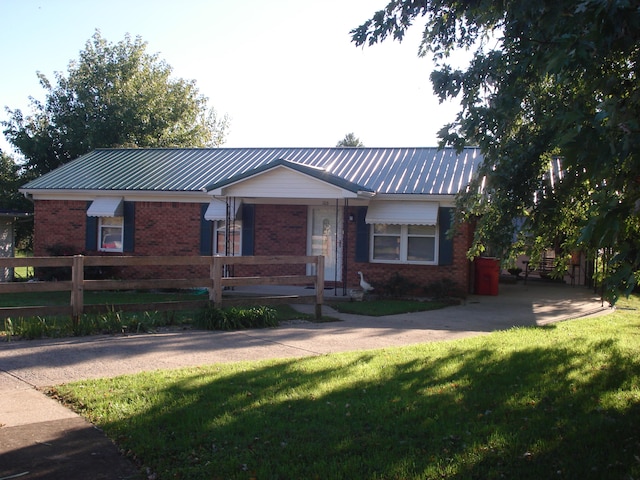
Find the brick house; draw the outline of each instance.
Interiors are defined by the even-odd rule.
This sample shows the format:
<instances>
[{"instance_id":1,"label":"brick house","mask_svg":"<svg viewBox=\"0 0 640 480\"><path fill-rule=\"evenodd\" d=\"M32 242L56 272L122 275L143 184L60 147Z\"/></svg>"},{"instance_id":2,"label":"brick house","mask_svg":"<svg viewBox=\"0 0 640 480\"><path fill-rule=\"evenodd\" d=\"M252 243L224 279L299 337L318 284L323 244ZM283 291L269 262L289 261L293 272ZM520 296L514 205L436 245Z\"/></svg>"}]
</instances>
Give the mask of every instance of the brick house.
<instances>
[{"instance_id":1,"label":"brick house","mask_svg":"<svg viewBox=\"0 0 640 480\"><path fill-rule=\"evenodd\" d=\"M458 154L453 149L419 148L339 148L100 149L93 151L23 186L21 191L34 201L34 255L43 256L54 252L105 255L325 255L325 281L344 288L358 286L358 270L372 283L380 285L397 276L422 287L443 280L455 283L461 290L469 290L472 281L466 253L473 233L470 226L459 227L452 238L447 236L456 193L467 185L483 159L477 148L467 148ZM180 278L197 272L156 268L136 275ZM250 274L300 274L299 267L260 266Z\"/></svg>"}]
</instances>

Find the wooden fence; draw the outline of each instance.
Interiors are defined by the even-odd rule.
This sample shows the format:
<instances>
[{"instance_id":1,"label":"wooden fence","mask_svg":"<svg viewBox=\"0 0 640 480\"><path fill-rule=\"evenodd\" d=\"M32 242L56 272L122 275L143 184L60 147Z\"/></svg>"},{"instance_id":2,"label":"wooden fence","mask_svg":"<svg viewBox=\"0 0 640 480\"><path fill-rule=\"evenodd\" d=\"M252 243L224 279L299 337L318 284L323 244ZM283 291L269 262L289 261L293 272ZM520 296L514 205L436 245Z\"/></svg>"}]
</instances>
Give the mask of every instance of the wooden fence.
<instances>
[{"instance_id":1,"label":"wooden fence","mask_svg":"<svg viewBox=\"0 0 640 480\"><path fill-rule=\"evenodd\" d=\"M324 256L254 256L244 257L222 256L149 256L142 257L122 256L89 256L78 255L71 257L48 257L0 258L0 268L29 267L71 267L71 281L0 282L0 295L12 293L70 291L70 304L54 306L0 307L0 318L45 315L70 315L76 323L84 313L95 313L111 308L121 311L167 311L201 307L211 302L218 307L233 305L267 305L287 303L315 303L315 316L320 319L324 288ZM84 291L178 289L205 288L209 291L208 301L183 301L109 305L84 305ZM201 278L108 280L85 280L85 267L159 266L210 266L210 276ZM271 264L313 264L315 275L263 276L257 277L229 277L222 274L234 265L266 265ZM269 285L314 286L315 294L307 296L296 295L223 297L223 291L232 286Z\"/></svg>"}]
</instances>

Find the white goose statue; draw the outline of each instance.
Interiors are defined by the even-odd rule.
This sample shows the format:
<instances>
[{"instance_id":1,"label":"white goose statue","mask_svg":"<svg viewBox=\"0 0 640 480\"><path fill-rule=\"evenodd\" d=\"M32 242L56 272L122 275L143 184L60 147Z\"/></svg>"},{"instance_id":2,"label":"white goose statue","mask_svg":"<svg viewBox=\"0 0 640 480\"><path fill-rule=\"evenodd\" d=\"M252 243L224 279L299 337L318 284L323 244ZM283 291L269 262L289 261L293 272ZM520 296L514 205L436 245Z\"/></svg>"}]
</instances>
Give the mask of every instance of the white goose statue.
<instances>
[{"instance_id":1,"label":"white goose statue","mask_svg":"<svg viewBox=\"0 0 640 480\"><path fill-rule=\"evenodd\" d=\"M375 289L366 281L364 279L362 272L358 271L360 272L357 272L360 277L360 285L364 293L367 293Z\"/></svg>"}]
</instances>

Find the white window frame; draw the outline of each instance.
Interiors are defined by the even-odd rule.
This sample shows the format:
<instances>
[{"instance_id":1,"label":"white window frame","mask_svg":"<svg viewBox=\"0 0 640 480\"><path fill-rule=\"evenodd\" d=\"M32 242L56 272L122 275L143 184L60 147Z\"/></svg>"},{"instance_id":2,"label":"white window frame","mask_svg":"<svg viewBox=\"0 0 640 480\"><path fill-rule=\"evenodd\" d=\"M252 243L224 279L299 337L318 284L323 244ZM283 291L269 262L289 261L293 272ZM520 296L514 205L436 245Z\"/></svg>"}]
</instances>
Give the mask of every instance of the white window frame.
<instances>
[{"instance_id":1,"label":"white window frame","mask_svg":"<svg viewBox=\"0 0 640 480\"><path fill-rule=\"evenodd\" d=\"M220 231L224 236L224 244L226 245L227 238L226 221L224 220L215 220L213 223L213 255L224 255L226 254L224 250L220 252L218 250L218 235ZM231 256L242 256L242 221L238 220L230 222L235 226L237 238L237 251L231 252Z\"/></svg>"},{"instance_id":2,"label":"white window frame","mask_svg":"<svg viewBox=\"0 0 640 480\"><path fill-rule=\"evenodd\" d=\"M98 250L105 252L124 252L124 217L99 217L98 228ZM111 247L105 247L103 241L107 235L115 237L115 246ZM119 241L118 238L118 229L119 231ZM108 233L105 231L109 229Z\"/></svg>"},{"instance_id":3,"label":"white window frame","mask_svg":"<svg viewBox=\"0 0 640 480\"><path fill-rule=\"evenodd\" d=\"M421 235L409 234L409 227L414 225L395 225L400 228L400 234L375 233L376 225L391 225L389 224L372 224L370 229L371 233L370 237L370 262L375 263L402 264L433 265L438 265L439 237L439 230L438 225L434 226L434 231L432 235ZM412 260L408 260L408 244L411 237L434 238L434 249L432 261ZM395 237L399 238L399 250L397 259L388 259L376 258L375 245L375 237Z\"/></svg>"}]
</instances>

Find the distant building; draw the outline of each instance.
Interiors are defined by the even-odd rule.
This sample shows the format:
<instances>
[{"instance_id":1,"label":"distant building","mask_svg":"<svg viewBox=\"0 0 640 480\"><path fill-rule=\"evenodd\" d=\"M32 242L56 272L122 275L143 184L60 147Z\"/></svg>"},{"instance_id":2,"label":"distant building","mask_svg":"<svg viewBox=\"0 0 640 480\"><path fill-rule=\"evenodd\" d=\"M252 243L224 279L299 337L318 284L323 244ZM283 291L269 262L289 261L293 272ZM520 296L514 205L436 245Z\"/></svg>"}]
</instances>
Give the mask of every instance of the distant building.
<instances>
[{"instance_id":1,"label":"distant building","mask_svg":"<svg viewBox=\"0 0 640 480\"><path fill-rule=\"evenodd\" d=\"M17 219L27 217L29 213L9 210L4 210L0 209L0 256L5 258L15 256L15 223ZM14 273L12 268L0 268L0 281L12 281L14 278Z\"/></svg>"}]
</instances>

